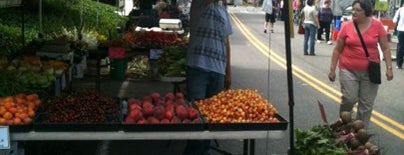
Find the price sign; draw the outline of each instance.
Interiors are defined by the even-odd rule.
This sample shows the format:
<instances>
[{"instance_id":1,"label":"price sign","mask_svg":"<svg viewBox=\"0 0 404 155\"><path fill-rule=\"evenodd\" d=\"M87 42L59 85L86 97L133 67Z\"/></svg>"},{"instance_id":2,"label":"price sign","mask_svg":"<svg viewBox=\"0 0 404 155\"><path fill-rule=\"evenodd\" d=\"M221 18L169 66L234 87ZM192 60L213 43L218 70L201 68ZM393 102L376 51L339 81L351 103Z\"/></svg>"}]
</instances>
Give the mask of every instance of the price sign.
<instances>
[{"instance_id":1,"label":"price sign","mask_svg":"<svg viewBox=\"0 0 404 155\"><path fill-rule=\"evenodd\" d=\"M10 149L10 139L9 130L9 126L0 126L0 149Z\"/></svg>"}]
</instances>

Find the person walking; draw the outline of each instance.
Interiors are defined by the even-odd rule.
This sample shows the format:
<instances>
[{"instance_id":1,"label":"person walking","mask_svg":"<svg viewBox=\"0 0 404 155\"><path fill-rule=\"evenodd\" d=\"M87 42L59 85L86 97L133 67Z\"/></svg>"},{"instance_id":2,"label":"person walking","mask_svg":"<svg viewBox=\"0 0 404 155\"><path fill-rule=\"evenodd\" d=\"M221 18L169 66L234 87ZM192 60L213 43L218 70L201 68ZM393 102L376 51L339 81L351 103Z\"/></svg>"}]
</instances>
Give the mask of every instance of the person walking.
<instances>
[{"instance_id":1,"label":"person walking","mask_svg":"<svg viewBox=\"0 0 404 155\"><path fill-rule=\"evenodd\" d=\"M396 26L397 31L397 35L398 41L396 56L396 68L398 69L402 69L404 53L404 8L404 3L395 13L394 17L393 18L393 22L396 23L397 27Z\"/></svg>"},{"instance_id":2,"label":"person walking","mask_svg":"<svg viewBox=\"0 0 404 155\"><path fill-rule=\"evenodd\" d=\"M273 34L274 32L274 24L276 20L276 0L264 0L262 6L262 11L266 12L265 13L264 31L264 33L267 33L268 26L270 26L270 30Z\"/></svg>"},{"instance_id":3,"label":"person walking","mask_svg":"<svg viewBox=\"0 0 404 155\"><path fill-rule=\"evenodd\" d=\"M186 76L187 98L190 102L212 97L230 86L230 49L228 36L232 34L232 31L230 19L226 9L218 3L218 0L193 0L191 7L190 39L186 58L187 71ZM185 149L182 155L208 155L210 140L189 140Z\"/></svg>"},{"instance_id":4,"label":"person walking","mask_svg":"<svg viewBox=\"0 0 404 155\"><path fill-rule=\"evenodd\" d=\"M315 41L317 30L319 26L318 15L318 13L314 5L314 0L307 0L307 6L306 4L302 11L303 13L303 17L304 37L304 55L309 55L309 50L311 56L315 56ZM310 48L309 46L310 43Z\"/></svg>"},{"instance_id":5,"label":"person walking","mask_svg":"<svg viewBox=\"0 0 404 155\"><path fill-rule=\"evenodd\" d=\"M339 79L341 87L342 96L341 99L340 112L346 111L351 112L355 104L358 102L358 108L356 118L363 121L366 127L368 127L374 103L377 93L379 85L371 82L369 79L368 66L369 61L380 62L378 47L379 43L385 59L387 81L393 79L392 63L390 49L387 39L387 34L381 22L372 17L372 4L367 0L355 0L352 5L352 20L346 22L346 24L341 29L332 54L330 69L328 75L330 81L334 82L336 78L335 72L337 64L339 68ZM365 51L358 33L362 35L364 42L368 51L369 57L366 56ZM356 31L354 23L357 24L359 31Z\"/></svg>"},{"instance_id":6,"label":"person walking","mask_svg":"<svg viewBox=\"0 0 404 155\"><path fill-rule=\"evenodd\" d=\"M318 16L320 27L318 30L317 35L317 43L320 43L325 40L323 39L322 36L325 30L325 39L326 43L331 46L332 42L330 39L330 29L333 18L333 15L332 10L330 7L331 0L325 0L323 5L319 10Z\"/></svg>"}]
</instances>

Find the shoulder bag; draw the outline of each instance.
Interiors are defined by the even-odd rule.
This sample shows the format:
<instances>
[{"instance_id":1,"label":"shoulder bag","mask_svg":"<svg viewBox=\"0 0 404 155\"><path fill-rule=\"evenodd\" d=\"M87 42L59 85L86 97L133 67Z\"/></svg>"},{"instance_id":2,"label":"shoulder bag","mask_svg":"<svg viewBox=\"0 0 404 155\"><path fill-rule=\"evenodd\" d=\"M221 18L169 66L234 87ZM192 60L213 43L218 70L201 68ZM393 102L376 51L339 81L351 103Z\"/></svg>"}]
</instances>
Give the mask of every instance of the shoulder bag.
<instances>
[{"instance_id":1,"label":"shoulder bag","mask_svg":"<svg viewBox=\"0 0 404 155\"><path fill-rule=\"evenodd\" d=\"M368 51L364 42L363 38L356 22L354 22L355 27L357 31L357 33L359 37L363 48L365 52L366 56L368 59L368 68L369 78L371 82L377 84L381 84L381 70L380 63L376 62L370 60Z\"/></svg>"}]
</instances>

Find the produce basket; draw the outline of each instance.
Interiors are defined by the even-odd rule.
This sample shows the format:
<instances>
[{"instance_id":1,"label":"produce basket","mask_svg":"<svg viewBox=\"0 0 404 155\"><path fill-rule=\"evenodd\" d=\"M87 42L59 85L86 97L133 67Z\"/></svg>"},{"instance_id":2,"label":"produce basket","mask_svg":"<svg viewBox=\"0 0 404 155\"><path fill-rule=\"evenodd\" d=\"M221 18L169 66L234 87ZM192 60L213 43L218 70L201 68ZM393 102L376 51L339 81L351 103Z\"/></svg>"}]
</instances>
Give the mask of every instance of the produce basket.
<instances>
[{"instance_id":1,"label":"produce basket","mask_svg":"<svg viewBox=\"0 0 404 155\"><path fill-rule=\"evenodd\" d=\"M34 131L41 132L41 131L45 132L49 132L70 131L117 131L121 130L121 121L120 114L109 115L107 120L106 122L98 123L87 122L87 123L76 122L56 123L46 122L49 120L50 114L42 113L44 114L39 114L34 121L33 126Z\"/></svg>"},{"instance_id":2,"label":"produce basket","mask_svg":"<svg viewBox=\"0 0 404 155\"><path fill-rule=\"evenodd\" d=\"M10 133L17 132L28 132L32 130L33 130L33 125L31 122L30 124L18 125L10 125L9 128Z\"/></svg>"},{"instance_id":3,"label":"produce basket","mask_svg":"<svg viewBox=\"0 0 404 155\"><path fill-rule=\"evenodd\" d=\"M268 130L286 130L288 125L288 123L283 117L278 114L275 115L275 116L279 121L280 122L268 123L265 122L261 123L207 123L207 129L210 131L249 131Z\"/></svg>"},{"instance_id":4,"label":"produce basket","mask_svg":"<svg viewBox=\"0 0 404 155\"><path fill-rule=\"evenodd\" d=\"M122 129L122 130L126 132L145 131L151 132L168 131L203 131L207 129L205 123L188 123L168 124L141 124L131 123L131 124L123 122Z\"/></svg>"},{"instance_id":5,"label":"produce basket","mask_svg":"<svg viewBox=\"0 0 404 155\"><path fill-rule=\"evenodd\" d=\"M149 109L146 102L153 103L153 98L151 102L146 99L142 101L132 98L126 98L121 101L123 117L122 127L123 131L131 132L132 131L147 131L151 132L166 131L202 131L206 130L206 125L201 117L198 111L192 107L187 107L181 104L173 105L173 111L168 110L171 103L166 102L164 107L163 102L159 105L154 105ZM162 102L163 100L160 96L154 99L160 98ZM142 106L139 105L140 102L144 102ZM152 96L157 95L157 93L153 93ZM180 110L183 106L184 111ZM178 109L174 108L174 107L178 107ZM187 104L186 102L183 103Z\"/></svg>"}]
</instances>

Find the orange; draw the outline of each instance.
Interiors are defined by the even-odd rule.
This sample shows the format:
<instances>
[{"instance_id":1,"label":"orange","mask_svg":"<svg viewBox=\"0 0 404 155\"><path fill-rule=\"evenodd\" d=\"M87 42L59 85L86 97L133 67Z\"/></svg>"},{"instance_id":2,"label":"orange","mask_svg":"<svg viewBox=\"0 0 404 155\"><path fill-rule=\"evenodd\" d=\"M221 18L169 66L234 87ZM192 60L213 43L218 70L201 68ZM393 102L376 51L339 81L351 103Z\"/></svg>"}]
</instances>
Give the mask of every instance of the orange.
<instances>
[{"instance_id":1,"label":"orange","mask_svg":"<svg viewBox=\"0 0 404 155\"><path fill-rule=\"evenodd\" d=\"M24 119L23 118L23 123L26 124L30 124L32 121L32 119L28 117Z\"/></svg>"},{"instance_id":2,"label":"orange","mask_svg":"<svg viewBox=\"0 0 404 155\"><path fill-rule=\"evenodd\" d=\"M22 122L20 118L16 117L13 119L13 124L16 125L20 125Z\"/></svg>"},{"instance_id":3,"label":"orange","mask_svg":"<svg viewBox=\"0 0 404 155\"><path fill-rule=\"evenodd\" d=\"M9 109L7 110L13 114L17 113L17 108L13 107L9 107L11 108L7 108Z\"/></svg>"},{"instance_id":4,"label":"orange","mask_svg":"<svg viewBox=\"0 0 404 155\"><path fill-rule=\"evenodd\" d=\"M28 118L28 114L24 113L21 113L17 116L22 120L25 120L23 119Z\"/></svg>"},{"instance_id":5,"label":"orange","mask_svg":"<svg viewBox=\"0 0 404 155\"><path fill-rule=\"evenodd\" d=\"M27 95L26 97L28 101L32 101L40 98L39 97L38 95L34 93L34 94Z\"/></svg>"},{"instance_id":6,"label":"orange","mask_svg":"<svg viewBox=\"0 0 404 155\"><path fill-rule=\"evenodd\" d=\"M13 114L7 111L7 112L4 113L3 118L7 120L11 120L13 118Z\"/></svg>"},{"instance_id":7,"label":"orange","mask_svg":"<svg viewBox=\"0 0 404 155\"><path fill-rule=\"evenodd\" d=\"M0 116L3 116L4 114L7 110L4 106L0 106Z\"/></svg>"},{"instance_id":8,"label":"orange","mask_svg":"<svg viewBox=\"0 0 404 155\"><path fill-rule=\"evenodd\" d=\"M41 100L39 99L37 99L33 101L36 106L39 106L41 104Z\"/></svg>"},{"instance_id":9,"label":"orange","mask_svg":"<svg viewBox=\"0 0 404 155\"><path fill-rule=\"evenodd\" d=\"M7 123L6 119L2 118L0 118L0 125L6 125Z\"/></svg>"},{"instance_id":10,"label":"orange","mask_svg":"<svg viewBox=\"0 0 404 155\"><path fill-rule=\"evenodd\" d=\"M28 116L32 118L35 116L35 111L31 109L28 111Z\"/></svg>"}]
</instances>

